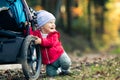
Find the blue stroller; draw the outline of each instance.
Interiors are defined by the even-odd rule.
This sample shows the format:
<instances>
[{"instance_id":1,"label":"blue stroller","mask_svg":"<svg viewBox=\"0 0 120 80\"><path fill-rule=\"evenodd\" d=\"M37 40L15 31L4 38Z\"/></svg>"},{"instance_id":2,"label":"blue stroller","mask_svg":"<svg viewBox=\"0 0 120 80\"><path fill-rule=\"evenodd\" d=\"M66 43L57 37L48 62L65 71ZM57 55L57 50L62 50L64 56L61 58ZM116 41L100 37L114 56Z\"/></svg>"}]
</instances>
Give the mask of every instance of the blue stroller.
<instances>
[{"instance_id":1,"label":"blue stroller","mask_svg":"<svg viewBox=\"0 0 120 80\"><path fill-rule=\"evenodd\" d=\"M40 48L39 46L34 44L34 42L35 38L33 36L29 35L29 30L31 26L33 30L34 30L36 26L36 20L34 11L29 11L31 10L28 6L25 0L0 0L0 64L14 64L19 63L17 64L22 64L22 69L26 79L29 80L34 80L38 78L40 74L41 66L41 57ZM29 24L24 24L27 22Z\"/></svg>"}]
</instances>

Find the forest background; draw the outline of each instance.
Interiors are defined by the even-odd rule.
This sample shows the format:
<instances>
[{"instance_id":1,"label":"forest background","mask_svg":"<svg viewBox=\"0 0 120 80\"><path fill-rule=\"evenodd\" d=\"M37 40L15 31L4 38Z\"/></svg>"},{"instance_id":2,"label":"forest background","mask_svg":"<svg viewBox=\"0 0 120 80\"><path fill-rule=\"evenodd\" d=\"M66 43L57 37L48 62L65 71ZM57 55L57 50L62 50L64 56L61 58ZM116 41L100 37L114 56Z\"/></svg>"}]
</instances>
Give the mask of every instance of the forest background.
<instances>
[{"instance_id":1,"label":"forest background","mask_svg":"<svg viewBox=\"0 0 120 80\"><path fill-rule=\"evenodd\" d=\"M60 31L61 35L61 40L63 43L63 45L67 51L72 52L83 53L100 52L119 53L120 53L120 9L120 0L27 0L28 5L37 11L43 9L47 10L55 15L56 19L56 23L58 31Z\"/></svg>"},{"instance_id":2,"label":"forest background","mask_svg":"<svg viewBox=\"0 0 120 80\"><path fill-rule=\"evenodd\" d=\"M120 0L26 0L28 4L28 6L32 8L37 11L40 10L44 9L54 14L56 18L56 25L59 32L60 30L61 36L61 40L65 49L68 53L73 53L69 55L72 61L71 72L72 70L73 75L69 76L58 76L52 79L49 79L49 77L44 77L44 74L40 76L38 80L89 80L120 80L120 59L119 55L113 55L115 54L119 54L120 52L120 4ZM5 70L0 70L0 78L6 78L2 80L25 80L25 78L21 69L13 69L14 67L18 68L18 64L13 67L13 65L8 66L7 64L8 69L0 65L0 68L2 68ZM94 54L89 54L81 55L85 53L96 53ZM96 54L98 53L108 53L106 54ZM110 53L115 53L113 54L107 55Z\"/></svg>"}]
</instances>

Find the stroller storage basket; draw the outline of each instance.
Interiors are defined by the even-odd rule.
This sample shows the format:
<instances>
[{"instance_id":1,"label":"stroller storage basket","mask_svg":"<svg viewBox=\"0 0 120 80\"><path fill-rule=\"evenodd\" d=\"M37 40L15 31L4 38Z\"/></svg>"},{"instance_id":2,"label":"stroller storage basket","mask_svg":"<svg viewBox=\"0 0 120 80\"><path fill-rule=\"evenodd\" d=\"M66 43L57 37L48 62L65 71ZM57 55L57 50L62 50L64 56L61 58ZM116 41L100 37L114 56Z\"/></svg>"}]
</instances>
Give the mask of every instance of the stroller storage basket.
<instances>
[{"instance_id":1,"label":"stroller storage basket","mask_svg":"<svg viewBox=\"0 0 120 80\"><path fill-rule=\"evenodd\" d=\"M17 38L10 38L12 39L4 38L0 38L0 63L4 63L15 62L18 54L19 54L20 51L19 51L23 41L23 38L19 37L15 37Z\"/></svg>"}]
</instances>

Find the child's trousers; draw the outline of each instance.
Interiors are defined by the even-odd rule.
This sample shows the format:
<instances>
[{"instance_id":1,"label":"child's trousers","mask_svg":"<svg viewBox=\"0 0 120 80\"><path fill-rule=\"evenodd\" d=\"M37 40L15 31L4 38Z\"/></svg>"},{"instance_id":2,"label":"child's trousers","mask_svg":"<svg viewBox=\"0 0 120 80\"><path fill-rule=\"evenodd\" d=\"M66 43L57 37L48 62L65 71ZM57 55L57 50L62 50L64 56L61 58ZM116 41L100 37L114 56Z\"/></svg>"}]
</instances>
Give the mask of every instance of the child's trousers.
<instances>
[{"instance_id":1,"label":"child's trousers","mask_svg":"<svg viewBox=\"0 0 120 80\"><path fill-rule=\"evenodd\" d=\"M53 63L51 64L46 65L46 74L49 76L56 76L57 75L62 71L64 72L68 71L71 65L71 60L67 54L66 53L65 51L60 57L60 58ZM57 69L61 69L61 71L60 70Z\"/></svg>"}]
</instances>

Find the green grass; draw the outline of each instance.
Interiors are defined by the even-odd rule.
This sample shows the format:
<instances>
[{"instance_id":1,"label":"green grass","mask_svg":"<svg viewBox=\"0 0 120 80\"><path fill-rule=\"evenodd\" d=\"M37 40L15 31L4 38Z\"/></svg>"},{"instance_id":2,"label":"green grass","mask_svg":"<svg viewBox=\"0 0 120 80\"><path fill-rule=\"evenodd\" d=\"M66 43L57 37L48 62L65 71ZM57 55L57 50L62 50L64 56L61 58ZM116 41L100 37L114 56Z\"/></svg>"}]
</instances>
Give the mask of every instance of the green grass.
<instances>
[{"instance_id":1,"label":"green grass","mask_svg":"<svg viewBox=\"0 0 120 80\"><path fill-rule=\"evenodd\" d=\"M110 60L111 59L102 61L91 63L83 63L79 66L78 66L71 68L72 73L74 73L70 76L58 76L51 79L47 77L42 79L43 80L120 80L120 58L118 57L115 58Z\"/></svg>"},{"instance_id":2,"label":"green grass","mask_svg":"<svg viewBox=\"0 0 120 80\"><path fill-rule=\"evenodd\" d=\"M112 55L113 54L120 54L120 46L115 47L113 50L111 50Z\"/></svg>"}]
</instances>

